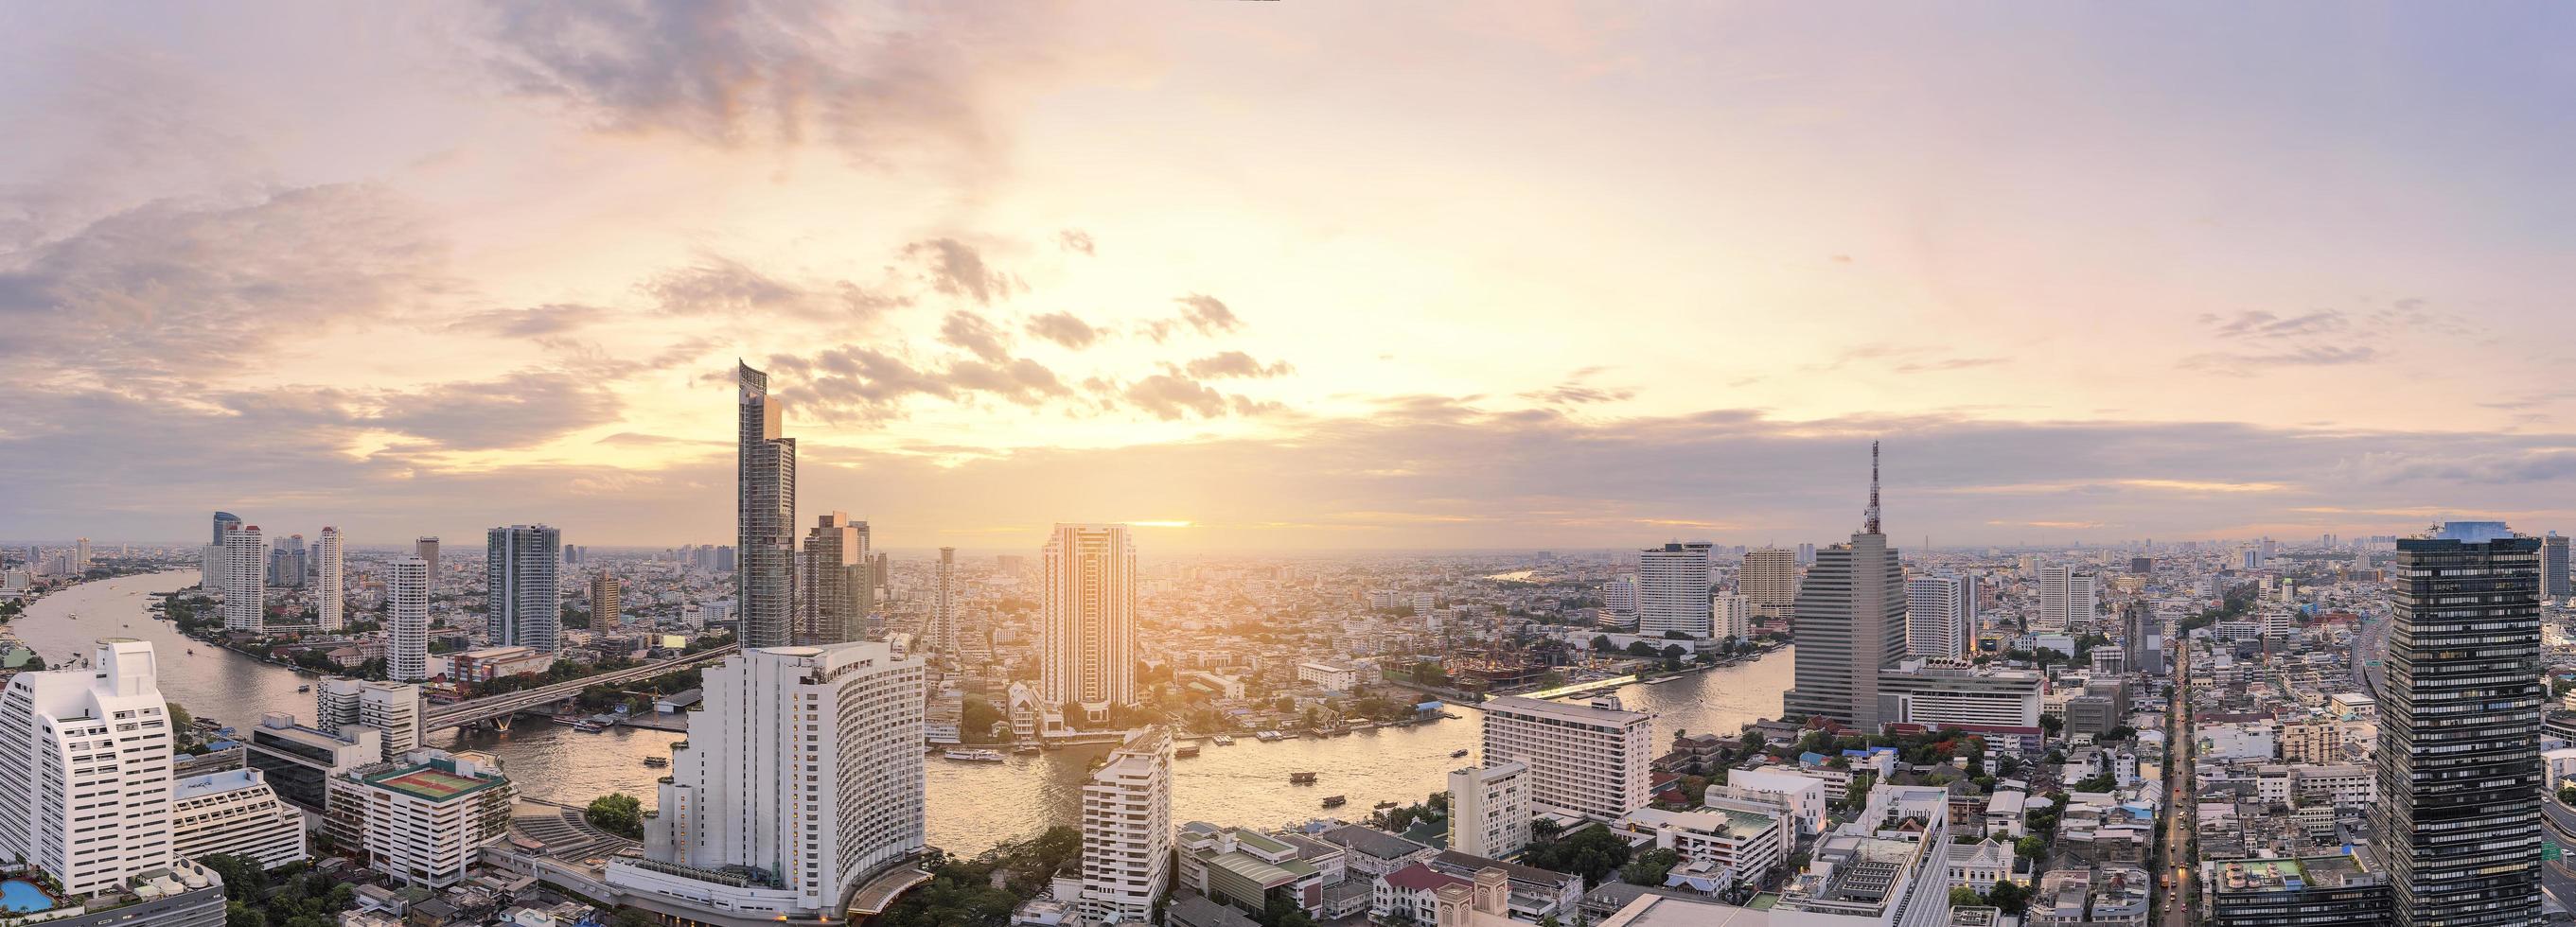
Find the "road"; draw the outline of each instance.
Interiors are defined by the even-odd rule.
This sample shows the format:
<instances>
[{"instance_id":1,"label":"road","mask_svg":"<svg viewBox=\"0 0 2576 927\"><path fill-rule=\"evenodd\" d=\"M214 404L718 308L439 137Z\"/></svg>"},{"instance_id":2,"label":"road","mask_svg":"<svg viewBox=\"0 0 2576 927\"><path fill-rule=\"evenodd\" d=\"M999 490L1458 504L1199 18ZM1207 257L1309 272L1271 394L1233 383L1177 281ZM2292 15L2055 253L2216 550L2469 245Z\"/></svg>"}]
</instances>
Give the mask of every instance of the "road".
<instances>
[{"instance_id":1,"label":"road","mask_svg":"<svg viewBox=\"0 0 2576 927\"><path fill-rule=\"evenodd\" d=\"M726 645L686 656L606 672L583 678L492 696L469 700L435 708L426 714L422 727L423 733L511 715L524 710L569 699L592 685L623 683L714 662L737 652L740 645Z\"/></svg>"},{"instance_id":2,"label":"road","mask_svg":"<svg viewBox=\"0 0 2576 927\"><path fill-rule=\"evenodd\" d=\"M2193 832L2192 816L2196 809L2196 790L2193 780L2192 751L2194 747L2190 721L2188 650L2171 648L2174 655L2172 702L2168 714L2166 781L2171 784L2162 849L2162 864L2173 883L2164 893L2164 927L2188 927L2192 908L2190 901L2195 881L2188 849Z\"/></svg>"}]
</instances>

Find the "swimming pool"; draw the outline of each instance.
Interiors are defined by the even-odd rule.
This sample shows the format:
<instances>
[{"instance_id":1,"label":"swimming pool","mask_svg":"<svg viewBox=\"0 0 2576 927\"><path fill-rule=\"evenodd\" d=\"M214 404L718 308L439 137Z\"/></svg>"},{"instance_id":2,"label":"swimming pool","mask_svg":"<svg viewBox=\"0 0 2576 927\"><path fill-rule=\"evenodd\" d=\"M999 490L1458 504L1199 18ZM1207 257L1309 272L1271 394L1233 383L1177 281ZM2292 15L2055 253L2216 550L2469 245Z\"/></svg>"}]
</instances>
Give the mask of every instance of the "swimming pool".
<instances>
[{"instance_id":1,"label":"swimming pool","mask_svg":"<svg viewBox=\"0 0 2576 927\"><path fill-rule=\"evenodd\" d=\"M12 879L0 883L0 909L17 912L31 912L48 910L55 906L55 902L33 883L22 879Z\"/></svg>"}]
</instances>

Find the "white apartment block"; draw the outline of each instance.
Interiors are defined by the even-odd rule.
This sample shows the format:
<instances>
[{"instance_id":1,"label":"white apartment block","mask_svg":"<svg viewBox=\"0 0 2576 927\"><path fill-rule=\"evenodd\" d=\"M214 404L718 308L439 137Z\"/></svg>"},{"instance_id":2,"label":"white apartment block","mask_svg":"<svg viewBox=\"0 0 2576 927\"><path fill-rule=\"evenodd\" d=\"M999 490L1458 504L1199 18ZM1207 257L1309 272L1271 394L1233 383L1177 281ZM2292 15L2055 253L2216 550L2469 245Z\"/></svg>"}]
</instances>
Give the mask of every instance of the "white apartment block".
<instances>
[{"instance_id":1,"label":"white apartment block","mask_svg":"<svg viewBox=\"0 0 2576 927\"><path fill-rule=\"evenodd\" d=\"M1713 633L1719 638L1746 638L1752 635L1752 621L1757 617L1754 603L1751 597L1741 594L1719 594L1713 597L1712 606Z\"/></svg>"},{"instance_id":2,"label":"white apartment block","mask_svg":"<svg viewBox=\"0 0 2576 927\"><path fill-rule=\"evenodd\" d=\"M2090 626L2096 610L2098 594L2096 586L2097 577L2088 573L2078 573L2070 566L2045 566L2039 569L2041 614L2033 629L2062 630L2081 630Z\"/></svg>"},{"instance_id":3,"label":"white apartment block","mask_svg":"<svg viewBox=\"0 0 2576 927\"><path fill-rule=\"evenodd\" d=\"M1827 814L1828 800L1824 781L1790 771L1767 769L1730 770L1726 784L1709 786L1708 795L1772 801L1786 806L1795 834L1802 836L1820 833Z\"/></svg>"},{"instance_id":4,"label":"white apartment block","mask_svg":"<svg viewBox=\"0 0 2576 927\"><path fill-rule=\"evenodd\" d=\"M1350 666L1320 662L1301 662L1297 667L1297 677L1300 682L1314 684L1327 691L1347 692L1358 686L1359 672Z\"/></svg>"},{"instance_id":5,"label":"white apartment block","mask_svg":"<svg viewBox=\"0 0 2576 927\"><path fill-rule=\"evenodd\" d=\"M267 546L259 526L235 526L228 528L223 545L224 565L221 611L227 631L264 631L264 608L268 562Z\"/></svg>"},{"instance_id":6,"label":"white apartment block","mask_svg":"<svg viewBox=\"0 0 2576 927\"><path fill-rule=\"evenodd\" d=\"M1615 698L1597 700L1593 705L1576 705L1505 695L1485 702L1481 757L1488 763L1519 762L1528 768L1529 800L1535 810L1614 822L1649 801L1650 762L1654 754L1651 715L1622 710Z\"/></svg>"},{"instance_id":7,"label":"white apartment block","mask_svg":"<svg viewBox=\"0 0 2576 927\"><path fill-rule=\"evenodd\" d=\"M2034 671L1979 668L1953 660L1909 659L1879 674L1880 716L1885 722L1918 724L1933 728L1950 725L2037 728L2043 711L2042 676Z\"/></svg>"},{"instance_id":8,"label":"white apartment block","mask_svg":"<svg viewBox=\"0 0 2576 927\"><path fill-rule=\"evenodd\" d=\"M645 858L613 860L606 874L612 887L739 916L793 918L838 917L860 889L925 849L924 773L919 749L924 740L927 671L920 656L900 656L885 642L747 649L704 673L702 708L691 724L691 738L672 750L672 777L659 785L658 810L646 820ZM755 867L773 874L768 884L729 876L727 867Z\"/></svg>"},{"instance_id":9,"label":"white apartment block","mask_svg":"<svg viewBox=\"0 0 2576 927\"><path fill-rule=\"evenodd\" d=\"M1671 543L1639 551L1636 612L1638 634L1654 638L1675 631L1700 639L1712 637L1713 625L1711 589L1713 568L1711 547L1707 542Z\"/></svg>"},{"instance_id":10,"label":"white apartment block","mask_svg":"<svg viewBox=\"0 0 2576 927\"><path fill-rule=\"evenodd\" d=\"M1973 581L1966 577L1950 575L1918 575L1906 579L1907 623L1906 654L1916 657L1954 657L1967 655L1971 647L1973 632Z\"/></svg>"},{"instance_id":11,"label":"white apartment block","mask_svg":"<svg viewBox=\"0 0 2576 927\"><path fill-rule=\"evenodd\" d=\"M243 768L181 779L173 784L171 811L174 854L192 862L220 853L257 859L262 866L271 869L308 858L303 818L295 809L282 801L259 770Z\"/></svg>"},{"instance_id":12,"label":"white apartment block","mask_svg":"<svg viewBox=\"0 0 2576 927\"><path fill-rule=\"evenodd\" d=\"M381 759L390 762L422 746L424 702L420 688L411 684L336 678L324 680L316 690L316 727L326 731L340 731L353 724L380 732Z\"/></svg>"},{"instance_id":13,"label":"white apartment block","mask_svg":"<svg viewBox=\"0 0 2576 927\"><path fill-rule=\"evenodd\" d=\"M334 814L354 815L361 823L362 845L374 868L403 883L438 890L463 881L477 862L482 848L506 836L516 791L489 754L419 750L397 761L363 767L332 781Z\"/></svg>"},{"instance_id":14,"label":"white apartment block","mask_svg":"<svg viewBox=\"0 0 2576 927\"><path fill-rule=\"evenodd\" d=\"M1739 879L1758 882L1774 867L1784 864L1795 839L1788 816L1778 804L1719 796L1701 810L1671 811L1648 807L1631 812L1624 823L1629 831L1653 836L1655 847L1676 851L1698 876L1718 888Z\"/></svg>"},{"instance_id":15,"label":"white apartment block","mask_svg":"<svg viewBox=\"0 0 2576 927\"><path fill-rule=\"evenodd\" d=\"M92 894L171 863L170 793L173 732L157 682L157 660L149 642L117 638L100 641L90 667L18 673L0 696L0 781L10 784L0 790L0 853L33 863L74 896Z\"/></svg>"},{"instance_id":16,"label":"white apartment block","mask_svg":"<svg viewBox=\"0 0 2576 927\"><path fill-rule=\"evenodd\" d=\"M345 626L344 610L345 606L343 538L335 527L327 526L320 531L318 543L319 553L314 594L317 603L320 628L324 631L338 631Z\"/></svg>"},{"instance_id":17,"label":"white apartment block","mask_svg":"<svg viewBox=\"0 0 2576 927\"><path fill-rule=\"evenodd\" d=\"M1149 923L1156 900L1170 883L1173 830L1171 815L1171 766L1174 748L1167 730L1148 727L1129 736L1083 788L1081 827L1083 836L1078 907L1086 917L1098 924Z\"/></svg>"},{"instance_id":18,"label":"white apartment block","mask_svg":"<svg viewBox=\"0 0 2576 927\"><path fill-rule=\"evenodd\" d=\"M1506 761L1492 766L1463 768L1448 773L1449 819L1448 848L1476 856L1504 859L1530 843L1533 819L1528 788L1528 769L1523 763Z\"/></svg>"},{"instance_id":19,"label":"white apartment block","mask_svg":"<svg viewBox=\"0 0 2576 927\"><path fill-rule=\"evenodd\" d=\"M429 562L418 556L395 557L389 564L385 590L386 672L391 679L402 682L422 682L431 678L428 648L429 624L428 603L431 578Z\"/></svg>"}]
</instances>

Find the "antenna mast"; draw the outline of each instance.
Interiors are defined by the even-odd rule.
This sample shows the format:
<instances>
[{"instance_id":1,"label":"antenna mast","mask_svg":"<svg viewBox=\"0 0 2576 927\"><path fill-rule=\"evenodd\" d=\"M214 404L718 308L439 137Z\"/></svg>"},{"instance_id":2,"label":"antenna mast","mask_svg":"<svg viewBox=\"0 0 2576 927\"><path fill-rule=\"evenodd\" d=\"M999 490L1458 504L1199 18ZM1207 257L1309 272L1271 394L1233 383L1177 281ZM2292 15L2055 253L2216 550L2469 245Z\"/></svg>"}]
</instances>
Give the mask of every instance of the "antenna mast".
<instances>
[{"instance_id":1,"label":"antenna mast","mask_svg":"<svg viewBox=\"0 0 2576 927\"><path fill-rule=\"evenodd\" d=\"M1881 513L1879 487L1879 442L1873 440L1869 502L1865 514L1864 534L1881 534Z\"/></svg>"}]
</instances>

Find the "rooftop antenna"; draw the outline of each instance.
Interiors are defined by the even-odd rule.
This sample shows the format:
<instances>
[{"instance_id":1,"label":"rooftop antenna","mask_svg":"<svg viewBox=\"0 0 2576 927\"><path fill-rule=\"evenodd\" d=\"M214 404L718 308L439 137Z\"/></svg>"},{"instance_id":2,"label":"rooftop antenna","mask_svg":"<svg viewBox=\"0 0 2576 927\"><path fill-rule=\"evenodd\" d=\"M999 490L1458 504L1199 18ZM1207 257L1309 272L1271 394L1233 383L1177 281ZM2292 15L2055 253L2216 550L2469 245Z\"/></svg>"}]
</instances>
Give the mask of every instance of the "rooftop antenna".
<instances>
[{"instance_id":1,"label":"rooftop antenna","mask_svg":"<svg viewBox=\"0 0 2576 927\"><path fill-rule=\"evenodd\" d=\"M1873 440L1869 500L1865 515L1864 534L1881 534L1881 512L1879 490L1879 442Z\"/></svg>"}]
</instances>

